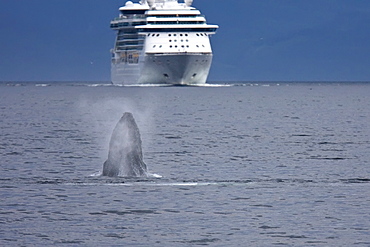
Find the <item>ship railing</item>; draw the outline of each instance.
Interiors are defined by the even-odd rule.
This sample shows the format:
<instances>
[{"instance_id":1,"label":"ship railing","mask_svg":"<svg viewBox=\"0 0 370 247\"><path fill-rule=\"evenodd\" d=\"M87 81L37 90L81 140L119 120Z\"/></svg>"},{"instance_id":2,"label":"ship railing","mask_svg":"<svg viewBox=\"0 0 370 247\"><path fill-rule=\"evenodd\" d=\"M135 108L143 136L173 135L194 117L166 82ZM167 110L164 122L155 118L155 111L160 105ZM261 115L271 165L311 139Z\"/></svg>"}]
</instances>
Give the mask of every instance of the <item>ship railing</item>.
<instances>
[{"instance_id":1,"label":"ship railing","mask_svg":"<svg viewBox=\"0 0 370 247\"><path fill-rule=\"evenodd\" d=\"M194 18L201 17L205 18L205 15L149 15L146 17L151 18L149 17L160 18Z\"/></svg>"},{"instance_id":2,"label":"ship railing","mask_svg":"<svg viewBox=\"0 0 370 247\"><path fill-rule=\"evenodd\" d=\"M141 15L135 14L136 15L123 16L117 17L112 20L115 21L126 20L133 19L145 19L146 17L145 15Z\"/></svg>"},{"instance_id":3,"label":"ship railing","mask_svg":"<svg viewBox=\"0 0 370 247\"><path fill-rule=\"evenodd\" d=\"M133 27L139 25L144 25L147 23L144 21L140 22L111 22L110 27L112 28L129 27Z\"/></svg>"},{"instance_id":4,"label":"ship railing","mask_svg":"<svg viewBox=\"0 0 370 247\"><path fill-rule=\"evenodd\" d=\"M175 24L184 25L195 24L197 25L202 24L206 24L206 22L202 21L151 21L149 22L148 23L148 24L157 25L168 25Z\"/></svg>"}]
</instances>

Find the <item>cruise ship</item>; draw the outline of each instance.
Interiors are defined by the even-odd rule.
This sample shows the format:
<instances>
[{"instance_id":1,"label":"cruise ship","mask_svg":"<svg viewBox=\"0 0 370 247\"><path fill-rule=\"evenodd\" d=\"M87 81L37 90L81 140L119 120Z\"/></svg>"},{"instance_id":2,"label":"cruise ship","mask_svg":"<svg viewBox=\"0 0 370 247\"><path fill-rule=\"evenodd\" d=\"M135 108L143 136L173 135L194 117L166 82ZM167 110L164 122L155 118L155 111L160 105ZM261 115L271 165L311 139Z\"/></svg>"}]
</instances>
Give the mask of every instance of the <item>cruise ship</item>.
<instances>
[{"instance_id":1,"label":"cruise ship","mask_svg":"<svg viewBox=\"0 0 370 247\"><path fill-rule=\"evenodd\" d=\"M213 55L210 40L210 36L216 32L218 25L207 24L205 16L198 10L192 6L193 0L185 0L181 2L177 0L141 0L138 4L128 0L119 10L120 16L111 21L110 27L117 32L115 45L111 52L112 56L111 67L111 79L113 84L130 85L153 84L165 84L184 85L205 84L210 70Z\"/></svg>"}]
</instances>

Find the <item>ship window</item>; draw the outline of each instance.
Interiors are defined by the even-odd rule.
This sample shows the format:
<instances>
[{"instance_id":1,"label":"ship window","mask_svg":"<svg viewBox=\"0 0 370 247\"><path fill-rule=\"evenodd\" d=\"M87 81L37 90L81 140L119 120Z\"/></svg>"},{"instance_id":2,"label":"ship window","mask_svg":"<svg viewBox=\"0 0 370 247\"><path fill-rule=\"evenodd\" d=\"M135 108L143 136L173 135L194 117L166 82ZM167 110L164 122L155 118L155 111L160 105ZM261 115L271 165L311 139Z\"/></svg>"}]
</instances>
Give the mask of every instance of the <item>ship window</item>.
<instances>
[{"instance_id":1,"label":"ship window","mask_svg":"<svg viewBox=\"0 0 370 247\"><path fill-rule=\"evenodd\" d=\"M172 40L169 40L169 42L172 42Z\"/></svg>"},{"instance_id":2,"label":"ship window","mask_svg":"<svg viewBox=\"0 0 370 247\"><path fill-rule=\"evenodd\" d=\"M177 48L177 45L175 45L175 48Z\"/></svg>"},{"instance_id":3,"label":"ship window","mask_svg":"<svg viewBox=\"0 0 370 247\"><path fill-rule=\"evenodd\" d=\"M162 48L162 45L160 45L159 48Z\"/></svg>"},{"instance_id":4,"label":"ship window","mask_svg":"<svg viewBox=\"0 0 370 247\"><path fill-rule=\"evenodd\" d=\"M176 34L173 35L176 36Z\"/></svg>"},{"instance_id":5,"label":"ship window","mask_svg":"<svg viewBox=\"0 0 370 247\"><path fill-rule=\"evenodd\" d=\"M134 64L139 62L139 54L135 53L131 54L128 54L128 63L130 64Z\"/></svg>"},{"instance_id":6,"label":"ship window","mask_svg":"<svg viewBox=\"0 0 370 247\"><path fill-rule=\"evenodd\" d=\"M180 41L183 42L183 40Z\"/></svg>"},{"instance_id":7,"label":"ship window","mask_svg":"<svg viewBox=\"0 0 370 247\"><path fill-rule=\"evenodd\" d=\"M160 34L155 35L158 37Z\"/></svg>"},{"instance_id":8,"label":"ship window","mask_svg":"<svg viewBox=\"0 0 370 247\"><path fill-rule=\"evenodd\" d=\"M189 48L189 45L188 45L185 47Z\"/></svg>"},{"instance_id":9,"label":"ship window","mask_svg":"<svg viewBox=\"0 0 370 247\"><path fill-rule=\"evenodd\" d=\"M183 36L183 34L180 34L180 36Z\"/></svg>"},{"instance_id":10,"label":"ship window","mask_svg":"<svg viewBox=\"0 0 370 247\"><path fill-rule=\"evenodd\" d=\"M148 36L152 35L150 34L149 32Z\"/></svg>"},{"instance_id":11,"label":"ship window","mask_svg":"<svg viewBox=\"0 0 370 247\"><path fill-rule=\"evenodd\" d=\"M155 46L157 45L153 45L153 48L157 47Z\"/></svg>"},{"instance_id":12,"label":"ship window","mask_svg":"<svg viewBox=\"0 0 370 247\"><path fill-rule=\"evenodd\" d=\"M198 32L196 35L199 36Z\"/></svg>"},{"instance_id":13,"label":"ship window","mask_svg":"<svg viewBox=\"0 0 370 247\"><path fill-rule=\"evenodd\" d=\"M197 48L199 48L199 45L196 45Z\"/></svg>"},{"instance_id":14,"label":"ship window","mask_svg":"<svg viewBox=\"0 0 370 247\"><path fill-rule=\"evenodd\" d=\"M177 40L174 40L174 42L177 42Z\"/></svg>"},{"instance_id":15,"label":"ship window","mask_svg":"<svg viewBox=\"0 0 370 247\"><path fill-rule=\"evenodd\" d=\"M183 45L180 47L185 48L185 46Z\"/></svg>"},{"instance_id":16,"label":"ship window","mask_svg":"<svg viewBox=\"0 0 370 247\"><path fill-rule=\"evenodd\" d=\"M168 36L171 36L171 34L168 34Z\"/></svg>"},{"instance_id":17,"label":"ship window","mask_svg":"<svg viewBox=\"0 0 370 247\"><path fill-rule=\"evenodd\" d=\"M207 36L206 32L204 35Z\"/></svg>"},{"instance_id":18,"label":"ship window","mask_svg":"<svg viewBox=\"0 0 370 247\"><path fill-rule=\"evenodd\" d=\"M172 45L170 45L170 48L172 48Z\"/></svg>"},{"instance_id":19,"label":"ship window","mask_svg":"<svg viewBox=\"0 0 370 247\"><path fill-rule=\"evenodd\" d=\"M203 34L200 35L203 36Z\"/></svg>"},{"instance_id":20,"label":"ship window","mask_svg":"<svg viewBox=\"0 0 370 247\"><path fill-rule=\"evenodd\" d=\"M185 34L185 36L188 36L188 34Z\"/></svg>"},{"instance_id":21,"label":"ship window","mask_svg":"<svg viewBox=\"0 0 370 247\"><path fill-rule=\"evenodd\" d=\"M187 43L189 40L186 40Z\"/></svg>"}]
</instances>

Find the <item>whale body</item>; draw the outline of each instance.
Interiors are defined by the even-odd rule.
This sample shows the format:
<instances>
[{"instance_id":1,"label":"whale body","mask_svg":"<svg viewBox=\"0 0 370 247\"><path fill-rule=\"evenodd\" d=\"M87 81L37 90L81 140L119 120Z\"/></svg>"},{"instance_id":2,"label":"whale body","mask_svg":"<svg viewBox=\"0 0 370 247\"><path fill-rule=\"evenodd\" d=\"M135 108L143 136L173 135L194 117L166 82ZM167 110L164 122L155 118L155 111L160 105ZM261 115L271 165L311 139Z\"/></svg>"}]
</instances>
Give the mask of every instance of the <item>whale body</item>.
<instances>
[{"instance_id":1,"label":"whale body","mask_svg":"<svg viewBox=\"0 0 370 247\"><path fill-rule=\"evenodd\" d=\"M134 177L140 177L147 176L147 167L143 160L142 149L142 143L139 130L132 114L133 113L125 112L115 127L113 131L109 145L108 159L104 162L102 175L113 177L117 176Z\"/></svg>"}]
</instances>

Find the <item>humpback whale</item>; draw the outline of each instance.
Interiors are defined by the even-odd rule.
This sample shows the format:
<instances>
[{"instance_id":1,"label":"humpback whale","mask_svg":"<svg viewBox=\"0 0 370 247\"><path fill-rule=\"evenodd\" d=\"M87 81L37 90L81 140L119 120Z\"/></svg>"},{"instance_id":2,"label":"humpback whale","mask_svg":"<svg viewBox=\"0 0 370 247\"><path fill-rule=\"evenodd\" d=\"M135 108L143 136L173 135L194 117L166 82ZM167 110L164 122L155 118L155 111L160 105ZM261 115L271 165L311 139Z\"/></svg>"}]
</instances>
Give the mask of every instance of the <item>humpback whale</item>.
<instances>
[{"instance_id":1,"label":"humpback whale","mask_svg":"<svg viewBox=\"0 0 370 247\"><path fill-rule=\"evenodd\" d=\"M147 176L147 169L146 165L143 161L142 148L142 143L139 130L132 114L133 113L125 112L115 127L113 131L109 145L109 149L108 158L105 162L103 166L103 170L102 175L105 176L115 177L116 176L139 177Z\"/></svg>"}]
</instances>

